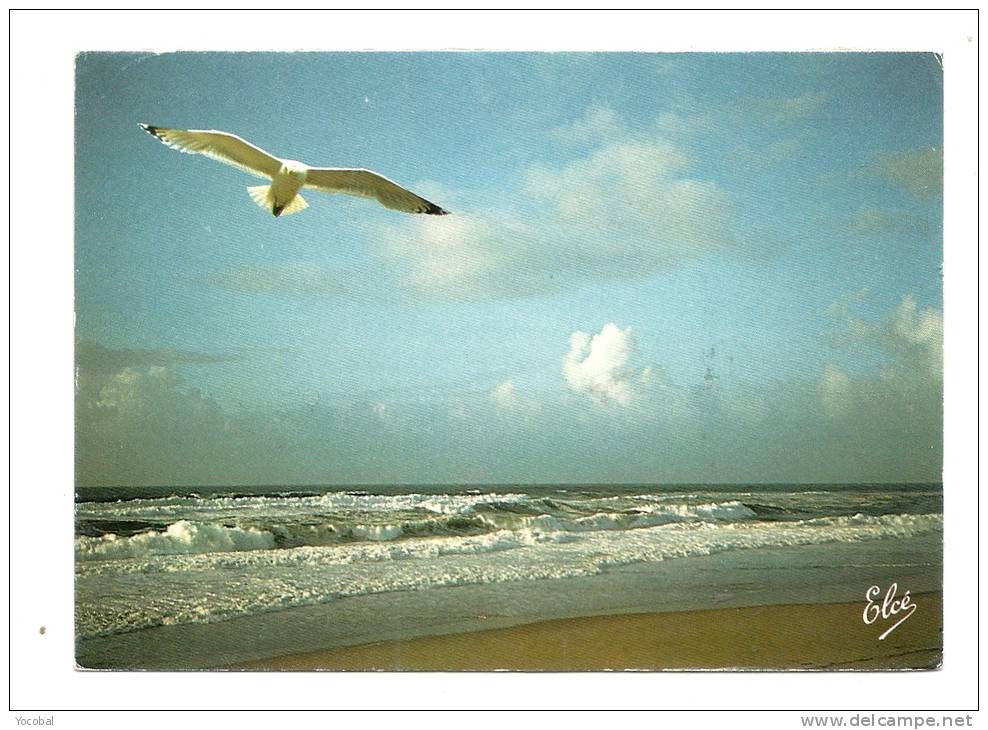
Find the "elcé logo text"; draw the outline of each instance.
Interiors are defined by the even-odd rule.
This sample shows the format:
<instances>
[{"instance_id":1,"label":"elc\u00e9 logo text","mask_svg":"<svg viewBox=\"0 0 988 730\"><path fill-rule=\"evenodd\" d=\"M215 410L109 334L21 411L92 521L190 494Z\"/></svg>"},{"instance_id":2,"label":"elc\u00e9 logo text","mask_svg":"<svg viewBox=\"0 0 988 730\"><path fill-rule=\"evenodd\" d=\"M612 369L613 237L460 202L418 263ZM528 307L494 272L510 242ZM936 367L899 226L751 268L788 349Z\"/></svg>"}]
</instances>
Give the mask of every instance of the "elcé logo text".
<instances>
[{"instance_id":1,"label":"elc\u00e9 logo text","mask_svg":"<svg viewBox=\"0 0 988 730\"><path fill-rule=\"evenodd\" d=\"M901 617L878 637L879 641L883 640L888 636L900 625L914 614L918 606L913 601L908 590L901 597L897 597L898 588L897 583L892 583L888 588L879 604L877 600L882 591L878 585L871 586L866 592L867 603L863 613L863 620L865 624L870 625L880 620L887 621L901 615Z\"/></svg>"}]
</instances>

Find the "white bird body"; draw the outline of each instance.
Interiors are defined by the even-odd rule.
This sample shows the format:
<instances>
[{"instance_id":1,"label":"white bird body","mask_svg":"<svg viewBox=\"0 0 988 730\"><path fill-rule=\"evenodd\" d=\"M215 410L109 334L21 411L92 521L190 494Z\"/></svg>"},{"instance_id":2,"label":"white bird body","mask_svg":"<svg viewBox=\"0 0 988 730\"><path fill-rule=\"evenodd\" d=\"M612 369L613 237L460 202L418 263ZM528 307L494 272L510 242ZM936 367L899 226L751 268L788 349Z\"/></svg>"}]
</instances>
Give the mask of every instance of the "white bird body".
<instances>
[{"instance_id":1,"label":"white bird body","mask_svg":"<svg viewBox=\"0 0 988 730\"><path fill-rule=\"evenodd\" d=\"M140 127L169 147L190 154L200 154L236 167L253 175L271 180L271 184L248 187L248 193L257 204L277 217L298 212L309 206L298 192L304 187L331 193L340 193L374 198L386 207L403 212L445 215L447 211L371 170L342 168L316 168L294 160L280 159L230 133L214 130L183 130L157 127L141 123Z\"/></svg>"}]
</instances>

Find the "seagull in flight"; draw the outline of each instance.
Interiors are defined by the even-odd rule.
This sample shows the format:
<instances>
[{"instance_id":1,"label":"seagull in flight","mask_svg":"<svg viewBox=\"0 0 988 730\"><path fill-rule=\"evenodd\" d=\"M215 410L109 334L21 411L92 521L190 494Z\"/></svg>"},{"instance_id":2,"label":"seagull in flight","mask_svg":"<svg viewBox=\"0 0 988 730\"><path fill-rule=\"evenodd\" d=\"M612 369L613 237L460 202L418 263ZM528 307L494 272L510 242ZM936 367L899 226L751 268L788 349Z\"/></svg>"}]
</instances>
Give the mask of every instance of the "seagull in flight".
<instances>
[{"instance_id":1,"label":"seagull in flight","mask_svg":"<svg viewBox=\"0 0 988 730\"><path fill-rule=\"evenodd\" d=\"M341 193L375 199L385 207L407 213L437 215L447 215L448 211L402 187L378 173L364 169L328 168L311 167L298 161L278 158L231 133L214 130L186 130L166 128L140 123L141 128L171 148L190 154L200 154L235 167L258 177L270 179L272 184L247 187L248 193L257 205L278 217L299 212L309 206L298 192L303 187L330 193Z\"/></svg>"}]
</instances>

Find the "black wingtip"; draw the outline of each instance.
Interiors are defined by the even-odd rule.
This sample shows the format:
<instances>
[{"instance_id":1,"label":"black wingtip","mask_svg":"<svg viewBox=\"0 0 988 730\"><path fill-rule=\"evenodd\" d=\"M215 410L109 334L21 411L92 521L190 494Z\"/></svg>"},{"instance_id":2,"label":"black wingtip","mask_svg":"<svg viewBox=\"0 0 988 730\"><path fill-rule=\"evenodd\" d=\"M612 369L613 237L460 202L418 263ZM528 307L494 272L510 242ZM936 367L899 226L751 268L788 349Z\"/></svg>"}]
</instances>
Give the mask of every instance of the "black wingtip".
<instances>
[{"instance_id":1,"label":"black wingtip","mask_svg":"<svg viewBox=\"0 0 988 730\"><path fill-rule=\"evenodd\" d=\"M449 211L445 210L442 208L428 201L426 207L420 212L430 215L448 215Z\"/></svg>"},{"instance_id":2,"label":"black wingtip","mask_svg":"<svg viewBox=\"0 0 988 730\"><path fill-rule=\"evenodd\" d=\"M139 127L148 133L157 138L159 137L159 128L154 126L143 123L139 123Z\"/></svg>"}]
</instances>

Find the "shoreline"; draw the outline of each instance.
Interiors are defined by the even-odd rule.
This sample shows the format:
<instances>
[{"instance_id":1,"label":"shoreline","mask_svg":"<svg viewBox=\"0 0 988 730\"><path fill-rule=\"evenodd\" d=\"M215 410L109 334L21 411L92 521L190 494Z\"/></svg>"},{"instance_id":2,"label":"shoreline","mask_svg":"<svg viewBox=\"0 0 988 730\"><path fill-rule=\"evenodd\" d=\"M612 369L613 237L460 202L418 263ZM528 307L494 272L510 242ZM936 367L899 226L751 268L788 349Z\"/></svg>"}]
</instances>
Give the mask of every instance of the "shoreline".
<instances>
[{"instance_id":1,"label":"shoreline","mask_svg":"<svg viewBox=\"0 0 988 730\"><path fill-rule=\"evenodd\" d=\"M805 670L933 670L942 662L942 600L940 591L915 594L916 613L881 641L877 637L897 619L866 625L862 619L864 602L804 603L652 613L616 614L547 620L513 626L331 648L218 667L230 671L576 671Z\"/></svg>"}]
</instances>

